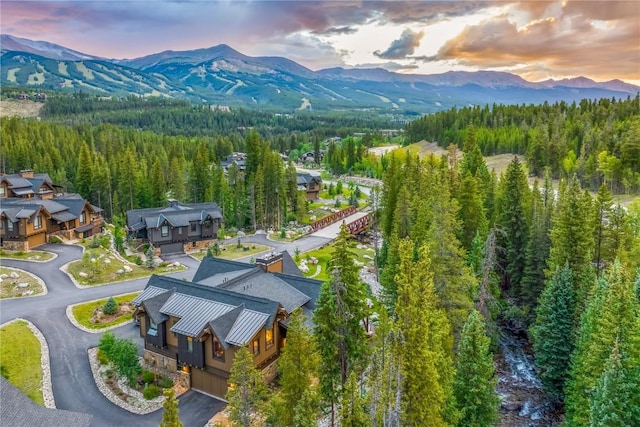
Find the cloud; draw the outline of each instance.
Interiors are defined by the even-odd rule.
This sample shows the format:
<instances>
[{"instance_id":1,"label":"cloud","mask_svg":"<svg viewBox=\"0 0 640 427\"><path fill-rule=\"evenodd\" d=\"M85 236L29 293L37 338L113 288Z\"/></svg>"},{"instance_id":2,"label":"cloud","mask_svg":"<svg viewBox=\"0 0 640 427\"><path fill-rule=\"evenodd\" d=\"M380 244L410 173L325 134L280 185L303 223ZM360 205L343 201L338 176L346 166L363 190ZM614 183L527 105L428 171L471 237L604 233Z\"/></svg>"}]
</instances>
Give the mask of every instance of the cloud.
<instances>
[{"instance_id":1,"label":"cloud","mask_svg":"<svg viewBox=\"0 0 640 427\"><path fill-rule=\"evenodd\" d=\"M394 40L389 47L385 51L381 52L377 50L373 52L374 55L382 59L403 59L414 53L416 48L420 46L420 42L424 35L424 31L415 32L410 29L405 29L399 39Z\"/></svg>"},{"instance_id":2,"label":"cloud","mask_svg":"<svg viewBox=\"0 0 640 427\"><path fill-rule=\"evenodd\" d=\"M337 35L350 34L354 34L358 30L350 26L343 26L341 27L334 27L323 30L313 31L312 34L330 36Z\"/></svg>"},{"instance_id":3,"label":"cloud","mask_svg":"<svg viewBox=\"0 0 640 427\"><path fill-rule=\"evenodd\" d=\"M426 24L437 22L455 17L470 15L491 7L508 4L508 1L483 0L485 1L439 1L435 2L427 1L388 1L365 3L366 4L375 4L377 9L382 13L381 21L397 24L419 23Z\"/></svg>"},{"instance_id":4,"label":"cloud","mask_svg":"<svg viewBox=\"0 0 640 427\"><path fill-rule=\"evenodd\" d=\"M640 2L613 2L612 10L607 10L601 2L569 2L558 4L547 3L545 8L537 2L525 2L520 10L529 13L530 18L536 18L523 25L517 25L512 15L505 14L487 19L476 25L469 25L455 37L447 41L434 56L416 57L411 59L427 62L450 60L458 64L480 68L519 67L525 76L525 71L533 68L527 65L536 64L537 76L542 76L547 69L549 75L584 75L603 78L620 78L632 80L640 80L640 51L637 44L640 39Z\"/></svg>"}]
</instances>

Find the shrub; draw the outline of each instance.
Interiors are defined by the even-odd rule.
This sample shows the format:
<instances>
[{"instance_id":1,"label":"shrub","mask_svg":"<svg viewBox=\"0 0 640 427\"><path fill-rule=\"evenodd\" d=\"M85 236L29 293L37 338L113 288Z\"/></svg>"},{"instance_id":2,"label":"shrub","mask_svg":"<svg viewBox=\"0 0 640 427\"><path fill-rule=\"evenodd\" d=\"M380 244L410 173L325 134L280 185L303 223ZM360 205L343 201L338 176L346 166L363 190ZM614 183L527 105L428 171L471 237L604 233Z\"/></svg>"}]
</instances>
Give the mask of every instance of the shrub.
<instances>
[{"instance_id":1,"label":"shrub","mask_svg":"<svg viewBox=\"0 0 640 427\"><path fill-rule=\"evenodd\" d=\"M137 347L133 340L127 339L116 339L111 350L112 355L110 356L110 360L114 363L120 375L124 376L128 379L130 384L135 383L136 377L141 371L141 368L137 354Z\"/></svg>"},{"instance_id":2,"label":"shrub","mask_svg":"<svg viewBox=\"0 0 640 427\"><path fill-rule=\"evenodd\" d=\"M286 230L283 226L280 231L280 238L286 238Z\"/></svg>"},{"instance_id":3,"label":"shrub","mask_svg":"<svg viewBox=\"0 0 640 427\"><path fill-rule=\"evenodd\" d=\"M50 236L49 239L49 243L56 244L62 243L62 241L59 237L55 236Z\"/></svg>"},{"instance_id":4,"label":"shrub","mask_svg":"<svg viewBox=\"0 0 640 427\"><path fill-rule=\"evenodd\" d=\"M91 240L89 246L91 248L96 248L100 247L100 241L99 241L97 236L94 236Z\"/></svg>"},{"instance_id":5,"label":"shrub","mask_svg":"<svg viewBox=\"0 0 640 427\"><path fill-rule=\"evenodd\" d=\"M111 332L106 332L102 337L99 342L98 348L110 362L113 360L112 354L113 355L112 351L116 341L115 335Z\"/></svg>"},{"instance_id":6,"label":"shrub","mask_svg":"<svg viewBox=\"0 0 640 427\"><path fill-rule=\"evenodd\" d=\"M109 363L109 359L105 352L100 349L98 349L97 354L97 358L98 362L102 365L106 365Z\"/></svg>"},{"instance_id":7,"label":"shrub","mask_svg":"<svg viewBox=\"0 0 640 427\"><path fill-rule=\"evenodd\" d=\"M173 387L173 382L170 378L166 377L162 377L159 381L158 383L159 387L164 388L169 388Z\"/></svg>"},{"instance_id":8,"label":"shrub","mask_svg":"<svg viewBox=\"0 0 640 427\"><path fill-rule=\"evenodd\" d=\"M154 399L160 395L160 390L157 386L153 385L149 385L144 389L143 393L143 397L148 400Z\"/></svg>"},{"instance_id":9,"label":"shrub","mask_svg":"<svg viewBox=\"0 0 640 427\"><path fill-rule=\"evenodd\" d=\"M119 306L114 297L110 297L104 305L102 309L103 313L107 315L111 315L116 314L119 310Z\"/></svg>"},{"instance_id":10,"label":"shrub","mask_svg":"<svg viewBox=\"0 0 640 427\"><path fill-rule=\"evenodd\" d=\"M143 383L147 384L151 384L155 382L155 373L147 370L143 370L142 373L142 379Z\"/></svg>"}]
</instances>

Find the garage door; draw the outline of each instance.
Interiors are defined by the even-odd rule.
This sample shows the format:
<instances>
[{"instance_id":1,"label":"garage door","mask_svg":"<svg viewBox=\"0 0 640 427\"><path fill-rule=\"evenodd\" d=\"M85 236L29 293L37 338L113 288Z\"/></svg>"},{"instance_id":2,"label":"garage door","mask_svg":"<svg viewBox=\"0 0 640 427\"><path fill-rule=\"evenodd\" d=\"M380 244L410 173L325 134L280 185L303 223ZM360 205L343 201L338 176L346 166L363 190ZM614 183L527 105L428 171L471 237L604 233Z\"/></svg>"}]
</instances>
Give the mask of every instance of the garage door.
<instances>
[{"instance_id":1,"label":"garage door","mask_svg":"<svg viewBox=\"0 0 640 427\"><path fill-rule=\"evenodd\" d=\"M184 252L183 247L183 243L170 243L172 244L168 244L162 245L160 246L161 252L161 254L165 254L182 253Z\"/></svg>"},{"instance_id":2,"label":"garage door","mask_svg":"<svg viewBox=\"0 0 640 427\"><path fill-rule=\"evenodd\" d=\"M46 242L46 234L44 233L40 233L28 237L29 247L31 249L43 244Z\"/></svg>"},{"instance_id":3,"label":"garage door","mask_svg":"<svg viewBox=\"0 0 640 427\"><path fill-rule=\"evenodd\" d=\"M191 388L198 391L201 391L208 394L219 397L224 399L224 397L227 391L227 381L226 379L196 368L192 368L191 373Z\"/></svg>"}]
</instances>

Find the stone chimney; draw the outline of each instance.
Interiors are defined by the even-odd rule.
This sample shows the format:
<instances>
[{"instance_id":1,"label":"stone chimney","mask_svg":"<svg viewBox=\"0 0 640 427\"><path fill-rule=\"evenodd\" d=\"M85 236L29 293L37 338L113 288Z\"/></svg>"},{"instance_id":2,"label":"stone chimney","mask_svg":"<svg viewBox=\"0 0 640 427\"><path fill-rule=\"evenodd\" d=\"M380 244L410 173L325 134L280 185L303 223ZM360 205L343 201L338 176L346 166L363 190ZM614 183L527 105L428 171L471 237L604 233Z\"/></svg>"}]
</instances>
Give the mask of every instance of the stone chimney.
<instances>
[{"instance_id":1,"label":"stone chimney","mask_svg":"<svg viewBox=\"0 0 640 427\"><path fill-rule=\"evenodd\" d=\"M34 171L31 169L20 170L20 176L23 178L33 178L34 176Z\"/></svg>"},{"instance_id":2,"label":"stone chimney","mask_svg":"<svg viewBox=\"0 0 640 427\"><path fill-rule=\"evenodd\" d=\"M256 259L256 265L261 266L266 272L277 273L283 273L283 257L281 252L277 254L272 252Z\"/></svg>"}]
</instances>

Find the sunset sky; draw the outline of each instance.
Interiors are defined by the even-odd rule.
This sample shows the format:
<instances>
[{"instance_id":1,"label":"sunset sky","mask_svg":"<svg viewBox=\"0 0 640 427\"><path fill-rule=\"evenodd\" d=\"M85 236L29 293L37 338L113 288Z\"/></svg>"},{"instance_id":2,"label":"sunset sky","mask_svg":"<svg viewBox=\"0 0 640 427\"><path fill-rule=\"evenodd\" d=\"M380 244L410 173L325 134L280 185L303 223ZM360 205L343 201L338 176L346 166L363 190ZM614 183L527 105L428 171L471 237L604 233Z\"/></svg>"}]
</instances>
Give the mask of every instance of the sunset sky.
<instances>
[{"instance_id":1,"label":"sunset sky","mask_svg":"<svg viewBox=\"0 0 640 427\"><path fill-rule=\"evenodd\" d=\"M0 5L0 21L2 33L25 38L52 42L84 53L111 58L134 58L166 50L186 50L208 47L224 43L249 56L285 56L313 70L330 67L380 67L399 72L429 74L457 70L495 70L512 72L530 81L585 76L601 82L616 78L640 85L640 1L535 1L521 2L499 1L305 1L240 1L232 0L210 1L15 1L1 0Z\"/></svg>"}]
</instances>

